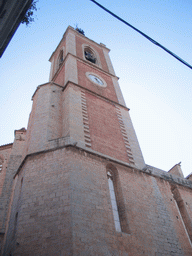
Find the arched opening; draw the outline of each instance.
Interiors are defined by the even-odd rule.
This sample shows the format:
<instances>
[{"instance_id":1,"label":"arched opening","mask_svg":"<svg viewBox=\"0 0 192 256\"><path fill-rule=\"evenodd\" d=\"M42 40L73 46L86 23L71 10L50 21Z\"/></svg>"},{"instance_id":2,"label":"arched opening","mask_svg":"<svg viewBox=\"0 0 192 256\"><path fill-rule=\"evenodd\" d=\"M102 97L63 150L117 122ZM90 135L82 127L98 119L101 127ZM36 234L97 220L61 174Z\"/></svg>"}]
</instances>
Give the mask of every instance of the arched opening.
<instances>
[{"instance_id":1,"label":"arched opening","mask_svg":"<svg viewBox=\"0 0 192 256\"><path fill-rule=\"evenodd\" d=\"M111 206L113 214L114 220L115 228L117 232L121 232L130 233L128 222L128 220L125 206L124 202L123 195L120 183L118 171L115 166L111 165L113 164L108 164L106 168L106 170L108 182L109 189L111 202Z\"/></svg>"},{"instance_id":2,"label":"arched opening","mask_svg":"<svg viewBox=\"0 0 192 256\"><path fill-rule=\"evenodd\" d=\"M107 173L108 182L110 195L111 200L111 204L113 213L114 220L116 231L121 232L121 228L120 219L117 203L117 199L114 186L114 176L112 171L110 170L108 170Z\"/></svg>"},{"instance_id":3,"label":"arched opening","mask_svg":"<svg viewBox=\"0 0 192 256\"><path fill-rule=\"evenodd\" d=\"M96 64L96 60L97 60L95 55L92 49L88 47L85 47L84 49L84 53L85 59L95 64Z\"/></svg>"}]
</instances>

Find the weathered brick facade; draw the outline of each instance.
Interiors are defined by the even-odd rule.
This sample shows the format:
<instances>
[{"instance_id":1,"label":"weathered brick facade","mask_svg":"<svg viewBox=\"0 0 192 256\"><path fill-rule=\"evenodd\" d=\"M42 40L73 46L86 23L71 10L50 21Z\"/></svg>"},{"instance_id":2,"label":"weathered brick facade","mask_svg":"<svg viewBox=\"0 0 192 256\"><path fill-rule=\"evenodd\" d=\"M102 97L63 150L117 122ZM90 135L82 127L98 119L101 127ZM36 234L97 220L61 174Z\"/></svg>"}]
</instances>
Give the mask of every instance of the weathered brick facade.
<instances>
[{"instance_id":1,"label":"weathered brick facade","mask_svg":"<svg viewBox=\"0 0 192 256\"><path fill-rule=\"evenodd\" d=\"M38 86L33 96L33 105L29 120L27 131L23 129L15 131L15 139L13 143L0 147L0 164L1 168L0 179L0 227L1 255L33 256L40 255L113 256L162 256L166 255L179 256L192 256L192 184L191 177L184 179L179 163L168 172L163 171L145 164L129 114L129 110L125 105L121 91L108 54L109 50L102 44L97 44L69 26L50 60L52 64L49 83Z\"/></svg>"}]
</instances>

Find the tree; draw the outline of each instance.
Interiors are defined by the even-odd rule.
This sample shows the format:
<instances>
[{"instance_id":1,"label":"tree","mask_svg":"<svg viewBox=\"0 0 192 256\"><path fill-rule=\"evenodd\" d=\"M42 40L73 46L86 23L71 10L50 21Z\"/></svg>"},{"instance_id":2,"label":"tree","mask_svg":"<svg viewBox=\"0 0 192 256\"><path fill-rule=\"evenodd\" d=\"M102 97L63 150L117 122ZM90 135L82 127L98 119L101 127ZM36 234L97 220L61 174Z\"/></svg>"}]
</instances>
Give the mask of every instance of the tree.
<instances>
[{"instance_id":1,"label":"tree","mask_svg":"<svg viewBox=\"0 0 192 256\"><path fill-rule=\"evenodd\" d=\"M34 11L37 11L37 9L36 5L38 1L39 0L32 0L32 2L30 6L24 16L21 22L23 24L24 24L28 25L34 21L34 16L33 18Z\"/></svg>"}]
</instances>

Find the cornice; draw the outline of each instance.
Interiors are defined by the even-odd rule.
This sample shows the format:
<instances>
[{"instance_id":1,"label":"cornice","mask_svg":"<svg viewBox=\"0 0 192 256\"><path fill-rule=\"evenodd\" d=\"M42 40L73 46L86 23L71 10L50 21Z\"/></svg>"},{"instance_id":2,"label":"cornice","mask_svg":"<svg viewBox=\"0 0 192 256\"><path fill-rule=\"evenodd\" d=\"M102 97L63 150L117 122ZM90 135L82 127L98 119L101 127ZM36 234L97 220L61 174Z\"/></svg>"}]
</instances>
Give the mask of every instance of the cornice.
<instances>
[{"instance_id":1,"label":"cornice","mask_svg":"<svg viewBox=\"0 0 192 256\"><path fill-rule=\"evenodd\" d=\"M67 53L67 54L64 58L63 62L59 68L58 69L53 76L51 81L54 81L59 73L59 72L65 64L65 63L70 56L74 57L75 58L79 61L89 66L99 70L101 72L117 79L118 81L119 79L119 77L109 72L104 70L100 67L97 65L86 60L82 59L79 57L70 53Z\"/></svg>"},{"instance_id":2,"label":"cornice","mask_svg":"<svg viewBox=\"0 0 192 256\"><path fill-rule=\"evenodd\" d=\"M13 143L10 143L6 144L0 145L0 149L2 149L11 148L13 145Z\"/></svg>"},{"instance_id":3,"label":"cornice","mask_svg":"<svg viewBox=\"0 0 192 256\"><path fill-rule=\"evenodd\" d=\"M192 181L188 180L184 178L181 178L175 175L172 175L164 171L158 172L153 171L153 170L148 168L148 164L143 170L137 168L133 165L130 164L101 153L85 147L81 147L77 145L78 143L73 141L69 139L64 145L59 146L41 151L36 152L26 155L19 167L15 175L14 174L14 178L18 175L21 169L24 165L28 158L31 157L42 154L58 150L65 148L72 148L77 150L81 152L85 152L86 153L102 159L108 162L120 165L126 167L130 168L133 172L137 171L137 172L141 173L157 178L162 179L170 183L170 184L174 184L190 189L192 189ZM57 143L56 143L58 146L58 139L56 139Z\"/></svg>"},{"instance_id":4,"label":"cornice","mask_svg":"<svg viewBox=\"0 0 192 256\"><path fill-rule=\"evenodd\" d=\"M62 87L62 91L64 91L70 84L74 84L73 85L82 89L92 94L93 95L95 95L100 98L108 102L109 102L114 105L117 105L129 111L130 109L123 105L117 102L103 96L99 94L98 94L95 92L80 85L73 82L69 80L68 80L64 87Z\"/></svg>"}]
</instances>

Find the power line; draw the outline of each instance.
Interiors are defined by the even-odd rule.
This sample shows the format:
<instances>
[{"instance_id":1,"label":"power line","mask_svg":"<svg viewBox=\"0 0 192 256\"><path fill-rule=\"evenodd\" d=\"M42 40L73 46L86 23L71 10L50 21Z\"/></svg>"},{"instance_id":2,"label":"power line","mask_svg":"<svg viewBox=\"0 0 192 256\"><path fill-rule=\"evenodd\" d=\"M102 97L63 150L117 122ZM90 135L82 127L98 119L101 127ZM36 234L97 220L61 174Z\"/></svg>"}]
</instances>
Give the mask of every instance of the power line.
<instances>
[{"instance_id":1,"label":"power line","mask_svg":"<svg viewBox=\"0 0 192 256\"><path fill-rule=\"evenodd\" d=\"M114 17L121 21L122 22L136 31L146 38L150 41L157 46L161 48L168 53L185 65L191 69L192 69L192 66L178 56L162 45L144 33L130 24L106 8L94 0L89 0L91 1L110 14Z\"/></svg>"}]
</instances>

